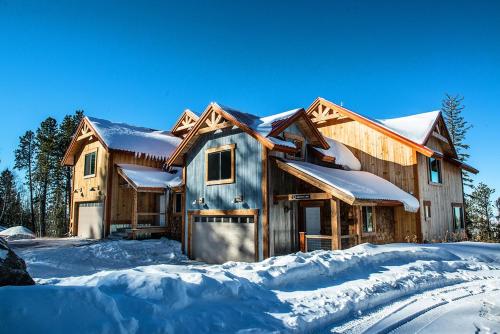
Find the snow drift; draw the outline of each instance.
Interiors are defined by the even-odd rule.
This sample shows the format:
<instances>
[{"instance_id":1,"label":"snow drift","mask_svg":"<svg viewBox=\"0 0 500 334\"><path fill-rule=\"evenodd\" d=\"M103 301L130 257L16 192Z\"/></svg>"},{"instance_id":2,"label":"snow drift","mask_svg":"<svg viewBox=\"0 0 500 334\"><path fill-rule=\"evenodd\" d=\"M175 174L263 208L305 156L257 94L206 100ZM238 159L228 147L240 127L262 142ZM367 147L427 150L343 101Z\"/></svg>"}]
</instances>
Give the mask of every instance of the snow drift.
<instances>
[{"instance_id":1,"label":"snow drift","mask_svg":"<svg viewBox=\"0 0 500 334\"><path fill-rule=\"evenodd\" d=\"M25 227L21 226L16 226L14 227L8 228L2 231L0 231L0 236L8 241L18 240L23 239L34 239L35 235L32 231Z\"/></svg>"},{"instance_id":2,"label":"snow drift","mask_svg":"<svg viewBox=\"0 0 500 334\"><path fill-rule=\"evenodd\" d=\"M0 289L0 312L5 320L0 325L0 331L29 331L60 333L69 331L134 333L139 332L186 332L196 333L219 332L312 332L398 298L431 289L458 283L499 277L499 263L500 245L483 247L476 244L462 243L453 245L421 246L402 244L376 246L365 244L343 251L320 251L275 257L259 263L243 263L231 262L221 265L212 266L195 263L185 264L185 257L171 258L168 263L139 266L133 259L130 268L97 270L88 275L78 275L73 262L79 261L90 268L94 266L93 258L68 258L65 262L74 269L71 275L37 277L38 286L29 288L8 287ZM127 256L141 257L141 242L135 242L122 257L118 251L110 257L118 263L124 263ZM44 251L44 258L52 262L63 261L55 254ZM178 243L162 241L164 247L180 248ZM22 252L30 268L34 259ZM114 246L112 241L105 247L122 249L124 245ZM59 314L57 322L47 321L55 314ZM96 248L100 243L80 248ZM29 314L30 322L23 320ZM103 260L108 255L98 255ZM43 259L35 256L36 261Z\"/></svg>"}]
</instances>

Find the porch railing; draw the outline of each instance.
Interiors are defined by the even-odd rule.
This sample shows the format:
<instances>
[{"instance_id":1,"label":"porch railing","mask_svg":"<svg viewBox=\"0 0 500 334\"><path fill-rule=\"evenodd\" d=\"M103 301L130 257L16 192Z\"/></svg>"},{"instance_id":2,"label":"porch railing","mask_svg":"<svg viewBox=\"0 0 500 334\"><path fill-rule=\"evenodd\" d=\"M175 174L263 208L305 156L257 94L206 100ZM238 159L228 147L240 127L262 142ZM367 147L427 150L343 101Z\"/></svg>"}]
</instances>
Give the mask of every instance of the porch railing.
<instances>
[{"instance_id":1,"label":"porch railing","mask_svg":"<svg viewBox=\"0 0 500 334\"><path fill-rule=\"evenodd\" d=\"M300 249L304 252L308 252L318 250L333 250L332 236L326 235L309 235L303 232L300 232ZM358 235L344 235L340 237L341 249L346 249L355 246L358 242Z\"/></svg>"}]
</instances>

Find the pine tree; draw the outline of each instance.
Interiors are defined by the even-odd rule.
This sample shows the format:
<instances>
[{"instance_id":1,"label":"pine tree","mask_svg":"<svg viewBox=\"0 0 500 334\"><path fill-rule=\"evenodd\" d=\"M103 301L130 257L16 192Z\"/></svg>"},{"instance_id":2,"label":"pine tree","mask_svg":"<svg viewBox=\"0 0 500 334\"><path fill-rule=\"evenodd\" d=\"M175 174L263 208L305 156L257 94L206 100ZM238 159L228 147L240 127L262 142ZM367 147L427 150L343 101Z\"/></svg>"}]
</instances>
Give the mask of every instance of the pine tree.
<instances>
[{"instance_id":1,"label":"pine tree","mask_svg":"<svg viewBox=\"0 0 500 334\"><path fill-rule=\"evenodd\" d=\"M8 169L4 169L0 174L0 225L7 227L22 225L22 207L21 198L19 192L18 192L14 174Z\"/></svg>"},{"instance_id":2,"label":"pine tree","mask_svg":"<svg viewBox=\"0 0 500 334\"><path fill-rule=\"evenodd\" d=\"M36 138L37 150L34 177L37 184L38 215L38 219L40 227L40 236L46 236L47 228L48 208L51 186L55 179L53 177L57 176L55 171L59 162L57 159L58 139L58 131L57 122L54 118L50 117L41 123L36 132Z\"/></svg>"},{"instance_id":3,"label":"pine tree","mask_svg":"<svg viewBox=\"0 0 500 334\"><path fill-rule=\"evenodd\" d=\"M15 151L15 163L14 168L25 171L26 178L26 182L28 186L29 194L29 198L30 218L28 227L33 231L36 231L35 227L36 223L35 215L34 202L34 186L33 175L34 163L36 152L35 136L33 132L29 129L24 135L19 138L19 143L18 147Z\"/></svg>"},{"instance_id":4,"label":"pine tree","mask_svg":"<svg viewBox=\"0 0 500 334\"><path fill-rule=\"evenodd\" d=\"M473 186L473 190L467 200L468 218L470 220L469 231L473 238L479 241L491 241L495 238L491 223L493 216L493 207L491 197L495 190L489 187L485 184L481 182L477 186Z\"/></svg>"},{"instance_id":5,"label":"pine tree","mask_svg":"<svg viewBox=\"0 0 500 334\"><path fill-rule=\"evenodd\" d=\"M462 111L464 110L464 106L462 104L464 98L458 95L453 96L446 94L442 102L442 111L443 117L447 125L452 142L457 151L459 161L466 162L470 156L468 153L469 145L465 143L467 131L473 126L466 121L462 115ZM462 171L464 185L472 189L472 180L469 173L465 171Z\"/></svg>"}]
</instances>

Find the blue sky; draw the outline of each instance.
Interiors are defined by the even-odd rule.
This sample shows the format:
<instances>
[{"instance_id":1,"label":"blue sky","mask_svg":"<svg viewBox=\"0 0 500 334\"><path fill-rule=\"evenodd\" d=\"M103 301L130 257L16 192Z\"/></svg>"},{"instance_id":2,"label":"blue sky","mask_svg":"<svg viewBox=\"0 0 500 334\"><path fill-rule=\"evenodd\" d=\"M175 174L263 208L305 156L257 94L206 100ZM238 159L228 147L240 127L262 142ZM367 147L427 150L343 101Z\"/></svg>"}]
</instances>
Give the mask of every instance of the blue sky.
<instances>
[{"instance_id":1,"label":"blue sky","mask_svg":"<svg viewBox=\"0 0 500 334\"><path fill-rule=\"evenodd\" d=\"M377 1L212 1L40 1L0 0L0 140L0 168L10 167L19 136L50 115L60 119L66 114L82 108L89 115L157 128L169 129L182 110L187 107L199 112L212 100L258 114L265 115L297 107L306 107L319 95L360 113L377 118L393 117L438 109L445 92L465 95L465 116L474 126L467 137L472 149L470 163L482 171L476 178L498 189L496 196L500 195L500 181L497 170L500 166L500 78L500 2L468 1Z\"/></svg>"}]
</instances>

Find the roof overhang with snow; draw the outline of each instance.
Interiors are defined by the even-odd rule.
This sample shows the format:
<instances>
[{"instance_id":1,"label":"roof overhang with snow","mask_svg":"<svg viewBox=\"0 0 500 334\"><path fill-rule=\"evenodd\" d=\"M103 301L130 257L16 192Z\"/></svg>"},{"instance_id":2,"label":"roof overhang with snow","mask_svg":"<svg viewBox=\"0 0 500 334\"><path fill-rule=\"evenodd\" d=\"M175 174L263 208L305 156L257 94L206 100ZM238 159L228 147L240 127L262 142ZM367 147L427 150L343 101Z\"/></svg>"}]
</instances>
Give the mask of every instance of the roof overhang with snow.
<instances>
[{"instance_id":1,"label":"roof overhang with snow","mask_svg":"<svg viewBox=\"0 0 500 334\"><path fill-rule=\"evenodd\" d=\"M339 169L325 167L306 162L276 159L277 167L298 178L326 192L350 205L360 205L374 203L382 205L392 206L403 205L406 211L415 212L419 210L419 202L415 197L396 186L390 182L380 177L365 171L350 171Z\"/></svg>"},{"instance_id":2,"label":"roof overhang with snow","mask_svg":"<svg viewBox=\"0 0 500 334\"><path fill-rule=\"evenodd\" d=\"M182 169L178 168L172 168L170 172L155 168L145 166L130 164L117 164L117 173L135 190L141 192L163 192L167 189L182 186Z\"/></svg>"}]
</instances>

